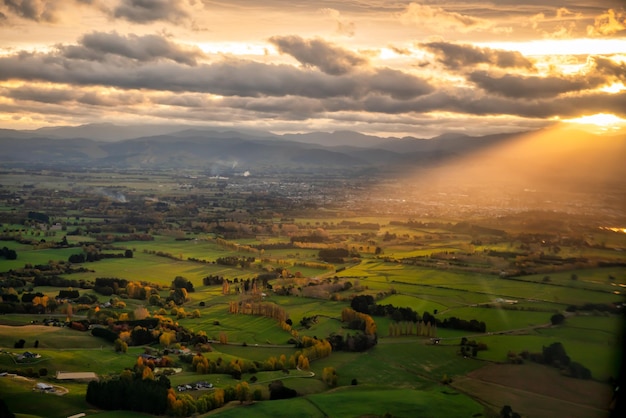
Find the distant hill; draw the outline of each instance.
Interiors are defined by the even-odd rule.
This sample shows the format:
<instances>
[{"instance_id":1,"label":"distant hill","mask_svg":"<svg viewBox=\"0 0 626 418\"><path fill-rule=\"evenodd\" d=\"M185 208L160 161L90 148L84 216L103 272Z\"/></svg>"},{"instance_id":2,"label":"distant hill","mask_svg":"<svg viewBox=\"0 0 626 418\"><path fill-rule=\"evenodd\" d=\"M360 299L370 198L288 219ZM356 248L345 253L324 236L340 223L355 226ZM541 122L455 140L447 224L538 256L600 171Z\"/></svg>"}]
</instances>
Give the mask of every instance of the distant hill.
<instances>
[{"instance_id":1,"label":"distant hill","mask_svg":"<svg viewBox=\"0 0 626 418\"><path fill-rule=\"evenodd\" d=\"M430 139L406 138L384 138L347 131L276 135L268 132L221 130L217 128L178 126L119 126L105 123L68 127L56 127L25 131L9 130L0 130L0 161L10 166L29 165L91 167L175 168L182 167L197 169L207 168L215 164L239 166L246 169L258 169L270 167L287 170L310 169L317 167L328 169L339 169L374 166L378 167L404 165L418 162L423 163L464 153L485 146L495 140L489 137L477 138L456 135ZM496 138L500 140L506 139L507 135Z\"/></svg>"},{"instance_id":2,"label":"distant hill","mask_svg":"<svg viewBox=\"0 0 626 418\"><path fill-rule=\"evenodd\" d=\"M448 134L429 139L412 138L383 138L348 131L277 135L267 132L225 130L190 126L147 127L98 124L75 127L60 127L26 131L0 130L0 163L3 167L177 169L203 170L216 174L233 174L238 172L305 173L403 173L418 170L422 173L419 181L436 178L441 183L461 184L474 181L477 186L485 180L518 182L522 181L531 185L552 182L564 185L571 180L591 187L598 182L620 181L626 177L625 165L621 161L626 153L626 135L600 136L561 127L536 131L475 137L458 134Z\"/></svg>"}]
</instances>

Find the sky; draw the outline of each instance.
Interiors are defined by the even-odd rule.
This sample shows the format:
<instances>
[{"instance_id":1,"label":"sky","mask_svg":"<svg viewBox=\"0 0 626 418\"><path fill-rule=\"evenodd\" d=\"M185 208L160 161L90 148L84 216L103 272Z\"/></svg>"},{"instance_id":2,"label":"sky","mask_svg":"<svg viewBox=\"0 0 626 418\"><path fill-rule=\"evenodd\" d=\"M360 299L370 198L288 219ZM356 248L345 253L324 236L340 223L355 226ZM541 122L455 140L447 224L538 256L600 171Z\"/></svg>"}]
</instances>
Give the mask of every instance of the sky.
<instances>
[{"instance_id":1,"label":"sky","mask_svg":"<svg viewBox=\"0 0 626 418\"><path fill-rule=\"evenodd\" d=\"M566 1L524 0L454 0L407 1L379 0L267 0L260 2L239 0L0 0L0 128L24 129L93 123L206 125L231 129L254 129L278 133L351 130L384 136L430 137L449 132L477 135L537 129L562 122L591 126L603 133L626 129L626 8L624 0L572 0Z\"/></svg>"}]
</instances>

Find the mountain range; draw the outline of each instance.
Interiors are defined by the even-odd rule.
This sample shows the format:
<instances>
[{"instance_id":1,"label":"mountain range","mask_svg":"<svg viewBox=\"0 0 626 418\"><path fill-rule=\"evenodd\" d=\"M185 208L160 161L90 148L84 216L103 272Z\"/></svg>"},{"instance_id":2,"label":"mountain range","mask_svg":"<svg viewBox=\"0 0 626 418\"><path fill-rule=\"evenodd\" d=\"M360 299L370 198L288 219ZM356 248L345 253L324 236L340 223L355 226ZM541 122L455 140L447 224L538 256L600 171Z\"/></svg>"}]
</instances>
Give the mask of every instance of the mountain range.
<instances>
[{"instance_id":1,"label":"mountain range","mask_svg":"<svg viewBox=\"0 0 626 418\"><path fill-rule=\"evenodd\" d=\"M380 168L419 163L428 163L465 154L511 138L517 134L507 134L476 137L450 134L431 139L409 138L384 138L347 131L276 135L270 132L223 130L206 128L171 126L120 126L109 124L91 124L74 127L56 127L33 130L0 130L0 163L6 166L40 166L112 168L176 168L205 169L217 166L234 167L244 170L273 169L286 171L302 169L333 168L337 169L375 167Z\"/></svg>"},{"instance_id":2,"label":"mountain range","mask_svg":"<svg viewBox=\"0 0 626 418\"><path fill-rule=\"evenodd\" d=\"M6 168L87 169L199 170L216 175L229 175L246 172L257 174L338 173L349 175L419 172L437 173L438 178L449 177L451 183L475 181L483 184L504 179L532 179L533 186L551 181L561 187L571 187L575 184L585 184L589 187L624 182L626 171L623 158L626 153L626 134L608 135L595 135L563 125L530 132L508 133L476 137L459 134L447 134L428 139L411 137L385 138L348 131L277 135L270 132L166 125L120 126L109 124L92 124L73 127L58 127L33 130L0 130L0 164Z\"/></svg>"}]
</instances>

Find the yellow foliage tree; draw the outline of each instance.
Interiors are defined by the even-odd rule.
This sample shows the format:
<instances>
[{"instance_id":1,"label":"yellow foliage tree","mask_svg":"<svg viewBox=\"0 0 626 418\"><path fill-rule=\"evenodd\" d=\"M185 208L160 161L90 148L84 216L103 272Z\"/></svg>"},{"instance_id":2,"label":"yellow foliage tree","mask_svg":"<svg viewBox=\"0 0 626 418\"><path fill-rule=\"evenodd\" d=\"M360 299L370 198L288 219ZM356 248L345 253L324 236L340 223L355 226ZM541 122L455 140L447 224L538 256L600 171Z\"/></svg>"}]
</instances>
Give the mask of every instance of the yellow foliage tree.
<instances>
[{"instance_id":1,"label":"yellow foliage tree","mask_svg":"<svg viewBox=\"0 0 626 418\"><path fill-rule=\"evenodd\" d=\"M297 368L304 370L309 370L310 366L309 364L309 360L306 356L302 355L301 354L298 358Z\"/></svg>"},{"instance_id":2,"label":"yellow foliage tree","mask_svg":"<svg viewBox=\"0 0 626 418\"><path fill-rule=\"evenodd\" d=\"M241 403L246 402L249 400L250 396L250 389L248 383L244 381L238 384L237 385L235 389L236 391L237 398L240 402Z\"/></svg>"},{"instance_id":3,"label":"yellow foliage tree","mask_svg":"<svg viewBox=\"0 0 626 418\"><path fill-rule=\"evenodd\" d=\"M334 367L324 367L322 375L322 379L325 383L331 387L335 387L337 384L338 377L337 376L336 371Z\"/></svg>"},{"instance_id":4,"label":"yellow foliage tree","mask_svg":"<svg viewBox=\"0 0 626 418\"><path fill-rule=\"evenodd\" d=\"M130 342L131 340L131 333L128 331L124 331L119 333L119 339L126 343Z\"/></svg>"},{"instance_id":5,"label":"yellow foliage tree","mask_svg":"<svg viewBox=\"0 0 626 418\"><path fill-rule=\"evenodd\" d=\"M136 308L133 312L133 318L136 320L141 320L146 318L150 316L150 314L147 309L143 306L141 306Z\"/></svg>"},{"instance_id":6,"label":"yellow foliage tree","mask_svg":"<svg viewBox=\"0 0 626 418\"><path fill-rule=\"evenodd\" d=\"M154 380L154 375L150 367L144 367L142 374L142 380L151 379L149 380Z\"/></svg>"},{"instance_id":7,"label":"yellow foliage tree","mask_svg":"<svg viewBox=\"0 0 626 418\"><path fill-rule=\"evenodd\" d=\"M176 333L172 331L166 331L161 334L159 338L159 343L164 346L169 346L174 343L176 342Z\"/></svg>"}]
</instances>

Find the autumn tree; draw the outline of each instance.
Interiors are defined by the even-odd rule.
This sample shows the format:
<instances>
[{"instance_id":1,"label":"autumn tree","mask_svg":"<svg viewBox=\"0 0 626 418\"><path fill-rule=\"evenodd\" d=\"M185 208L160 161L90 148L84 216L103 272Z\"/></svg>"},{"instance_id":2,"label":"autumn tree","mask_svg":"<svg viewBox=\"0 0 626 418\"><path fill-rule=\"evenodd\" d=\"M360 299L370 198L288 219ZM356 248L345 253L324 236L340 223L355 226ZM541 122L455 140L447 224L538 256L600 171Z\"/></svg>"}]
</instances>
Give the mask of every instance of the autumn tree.
<instances>
[{"instance_id":1,"label":"autumn tree","mask_svg":"<svg viewBox=\"0 0 626 418\"><path fill-rule=\"evenodd\" d=\"M159 339L159 343L164 346L169 346L174 343L176 342L176 333L173 331L165 331L160 335Z\"/></svg>"},{"instance_id":2,"label":"autumn tree","mask_svg":"<svg viewBox=\"0 0 626 418\"><path fill-rule=\"evenodd\" d=\"M236 391L237 399L242 403L249 401L251 393L250 394L250 389L248 383L244 381L236 385Z\"/></svg>"},{"instance_id":3,"label":"autumn tree","mask_svg":"<svg viewBox=\"0 0 626 418\"><path fill-rule=\"evenodd\" d=\"M149 367L144 367L142 374L142 380L151 379L149 380L154 380L154 375L152 369Z\"/></svg>"},{"instance_id":4,"label":"autumn tree","mask_svg":"<svg viewBox=\"0 0 626 418\"><path fill-rule=\"evenodd\" d=\"M306 356L302 355L299 355L298 358L297 364L297 368L304 370L309 370L310 366L309 364L309 360Z\"/></svg>"},{"instance_id":5,"label":"autumn tree","mask_svg":"<svg viewBox=\"0 0 626 418\"><path fill-rule=\"evenodd\" d=\"M114 341L114 347L116 352L119 352L126 353L128 349L128 344L119 338Z\"/></svg>"},{"instance_id":6,"label":"autumn tree","mask_svg":"<svg viewBox=\"0 0 626 418\"><path fill-rule=\"evenodd\" d=\"M334 367L324 367L322 375L322 379L327 385L331 387L335 387L337 385L337 381L338 379L336 371Z\"/></svg>"}]
</instances>

